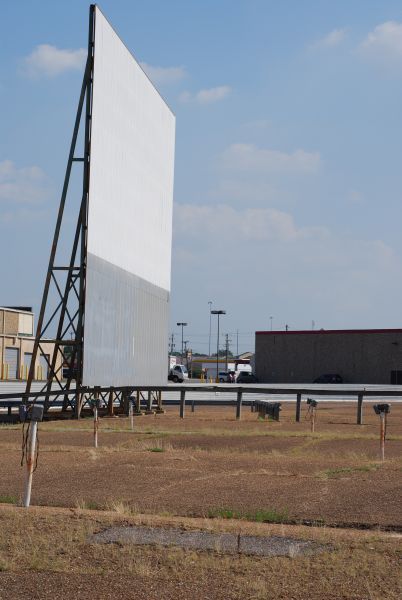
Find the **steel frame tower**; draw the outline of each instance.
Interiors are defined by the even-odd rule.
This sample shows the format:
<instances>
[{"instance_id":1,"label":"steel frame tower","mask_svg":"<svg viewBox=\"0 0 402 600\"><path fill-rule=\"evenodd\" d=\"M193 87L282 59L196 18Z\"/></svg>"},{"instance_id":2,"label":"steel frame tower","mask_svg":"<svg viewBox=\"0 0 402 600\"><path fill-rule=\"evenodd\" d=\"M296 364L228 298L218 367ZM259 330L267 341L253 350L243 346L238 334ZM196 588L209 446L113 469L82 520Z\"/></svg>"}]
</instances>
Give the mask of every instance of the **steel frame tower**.
<instances>
[{"instance_id":1,"label":"steel frame tower","mask_svg":"<svg viewBox=\"0 0 402 600\"><path fill-rule=\"evenodd\" d=\"M63 397L63 409L72 408L78 418L80 414L84 397L81 393L83 369L83 340L85 321L85 304L88 203L90 172L92 97L94 50L94 30L95 6L91 4L89 14L88 53L75 121L62 191L39 315L26 388L23 400L25 404L34 403L39 397L44 399L44 407L45 413L59 397ZM57 261L57 253L73 163L81 163L83 167L81 201L69 263L60 265ZM36 393L31 391L35 370L35 365L38 355L45 356L48 368L47 379L40 391ZM83 156L76 156L78 135L83 126L84 131ZM54 343L52 356L48 359L42 347L44 341ZM52 327L56 332L53 339L45 339L45 333ZM49 296L51 291L56 293L57 301L54 307ZM63 359L61 365L57 366L58 355ZM63 369L66 368L68 377L63 379ZM49 394L52 389L58 393ZM67 356L66 347L70 350Z\"/></svg>"}]
</instances>

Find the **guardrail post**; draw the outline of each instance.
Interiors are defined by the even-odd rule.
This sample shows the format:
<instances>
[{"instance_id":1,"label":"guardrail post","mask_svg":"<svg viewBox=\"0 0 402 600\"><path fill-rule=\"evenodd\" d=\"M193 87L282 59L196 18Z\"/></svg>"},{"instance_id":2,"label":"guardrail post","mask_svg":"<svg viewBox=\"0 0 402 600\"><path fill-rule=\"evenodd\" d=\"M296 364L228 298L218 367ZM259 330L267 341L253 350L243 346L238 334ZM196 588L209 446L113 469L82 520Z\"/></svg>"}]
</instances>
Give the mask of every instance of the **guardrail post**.
<instances>
[{"instance_id":1,"label":"guardrail post","mask_svg":"<svg viewBox=\"0 0 402 600\"><path fill-rule=\"evenodd\" d=\"M112 389L109 393L108 404L108 415L111 417L115 416L114 415L114 392Z\"/></svg>"},{"instance_id":2,"label":"guardrail post","mask_svg":"<svg viewBox=\"0 0 402 600\"><path fill-rule=\"evenodd\" d=\"M147 408L145 412L145 414L153 414L152 406L153 404L153 396L151 391L148 391L147 394Z\"/></svg>"},{"instance_id":3,"label":"guardrail post","mask_svg":"<svg viewBox=\"0 0 402 600\"><path fill-rule=\"evenodd\" d=\"M363 423L363 395L361 392L359 395L358 393L357 413L357 423L358 425L362 425Z\"/></svg>"},{"instance_id":4,"label":"guardrail post","mask_svg":"<svg viewBox=\"0 0 402 600\"><path fill-rule=\"evenodd\" d=\"M163 408L162 399L162 391L158 391L157 394L157 413L163 413L165 412Z\"/></svg>"},{"instance_id":5,"label":"guardrail post","mask_svg":"<svg viewBox=\"0 0 402 600\"><path fill-rule=\"evenodd\" d=\"M242 392L238 390L237 394L236 413L236 419L239 420L241 419L242 399Z\"/></svg>"},{"instance_id":6,"label":"guardrail post","mask_svg":"<svg viewBox=\"0 0 402 600\"><path fill-rule=\"evenodd\" d=\"M185 412L185 390L181 390L180 393L180 418L184 418Z\"/></svg>"},{"instance_id":7,"label":"guardrail post","mask_svg":"<svg viewBox=\"0 0 402 600\"><path fill-rule=\"evenodd\" d=\"M135 411L137 415L140 415L141 413L141 400L140 391L137 390L136 393L136 400L135 404L136 406Z\"/></svg>"},{"instance_id":8,"label":"guardrail post","mask_svg":"<svg viewBox=\"0 0 402 600\"><path fill-rule=\"evenodd\" d=\"M302 398L301 393L297 393L296 406L296 422L300 422L301 418L301 400Z\"/></svg>"}]
</instances>

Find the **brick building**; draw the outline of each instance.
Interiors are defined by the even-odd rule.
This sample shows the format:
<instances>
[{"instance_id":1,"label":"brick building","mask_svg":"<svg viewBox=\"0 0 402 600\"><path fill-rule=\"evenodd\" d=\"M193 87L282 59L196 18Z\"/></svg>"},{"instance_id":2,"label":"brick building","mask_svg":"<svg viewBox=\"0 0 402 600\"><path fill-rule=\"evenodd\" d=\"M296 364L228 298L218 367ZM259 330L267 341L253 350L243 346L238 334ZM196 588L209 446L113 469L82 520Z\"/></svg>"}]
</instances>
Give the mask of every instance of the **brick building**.
<instances>
[{"instance_id":1,"label":"brick building","mask_svg":"<svg viewBox=\"0 0 402 600\"><path fill-rule=\"evenodd\" d=\"M339 374L345 383L402 384L402 329L368 329L364 330L328 330L306 331L256 331L255 362L256 374L260 382L285 383L311 383L318 377L324 374Z\"/></svg>"}]
</instances>

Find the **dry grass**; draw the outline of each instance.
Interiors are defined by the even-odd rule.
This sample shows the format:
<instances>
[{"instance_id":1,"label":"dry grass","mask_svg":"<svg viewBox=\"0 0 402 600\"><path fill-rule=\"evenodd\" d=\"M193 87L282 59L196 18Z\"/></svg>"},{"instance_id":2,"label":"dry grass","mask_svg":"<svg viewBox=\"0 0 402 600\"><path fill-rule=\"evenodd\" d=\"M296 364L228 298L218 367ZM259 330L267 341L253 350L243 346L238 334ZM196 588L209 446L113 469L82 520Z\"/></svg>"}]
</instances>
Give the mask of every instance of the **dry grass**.
<instances>
[{"instance_id":1,"label":"dry grass","mask_svg":"<svg viewBox=\"0 0 402 600\"><path fill-rule=\"evenodd\" d=\"M131 598L132 589L136 589L136 583L155 588L161 598L165 596L166 587L177 589L177 594L168 598L224 598L228 600L277 598L288 599L379 599L399 600L401 589L398 580L398 559L400 555L400 540L385 535L323 529L311 529L217 520L207 521L208 529L251 532L259 534L291 535L330 544L333 551L309 557L279 557L263 559L244 556L234 557L215 553L186 551L174 548L142 547L115 544L99 545L86 543L87 536L110 525L125 524L169 525L200 529L206 521L126 514L125 506L116 503L114 512L89 512L83 509L61 510L31 509L28 520L26 511L12 507L0 509L1 530L0 537L0 568L4 574L18 572L18 590L23 585L25 572L29 572L30 581L38 573L55 573L73 578L97 576L102 579L92 581L92 597L109 597L108 587L116 573L127 580L127 594L115 596L121 598ZM192 589L192 595L183 595L182 581ZM211 586L208 597L197 593L207 585ZM67 600L74 597L66 586L63 590L63 597ZM4 598L21 597L16 594Z\"/></svg>"}]
</instances>

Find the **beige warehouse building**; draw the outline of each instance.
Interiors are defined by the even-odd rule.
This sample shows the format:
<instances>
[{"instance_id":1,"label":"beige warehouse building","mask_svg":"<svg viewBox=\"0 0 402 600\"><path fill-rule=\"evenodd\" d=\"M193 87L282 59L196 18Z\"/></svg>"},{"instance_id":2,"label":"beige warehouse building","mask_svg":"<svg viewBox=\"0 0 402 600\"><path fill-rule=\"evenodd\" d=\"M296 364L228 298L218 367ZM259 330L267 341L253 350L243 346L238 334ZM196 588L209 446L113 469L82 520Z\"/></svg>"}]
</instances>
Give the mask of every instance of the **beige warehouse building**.
<instances>
[{"instance_id":1,"label":"beige warehouse building","mask_svg":"<svg viewBox=\"0 0 402 600\"><path fill-rule=\"evenodd\" d=\"M0 378L3 380L26 380L28 375L31 362L34 342L34 316L30 307L0 307ZM47 361L51 359L53 350L53 343L44 341L41 345L44 352L38 355L35 366L34 376L36 380L46 380L48 375L48 363ZM61 366L61 355L58 359L57 367Z\"/></svg>"},{"instance_id":2,"label":"beige warehouse building","mask_svg":"<svg viewBox=\"0 0 402 600\"><path fill-rule=\"evenodd\" d=\"M328 330L306 331L256 331L255 364L256 374L260 382L273 383L312 383L317 378L325 374L339 374L345 383L402 384L402 329L367 329L363 330Z\"/></svg>"}]
</instances>

